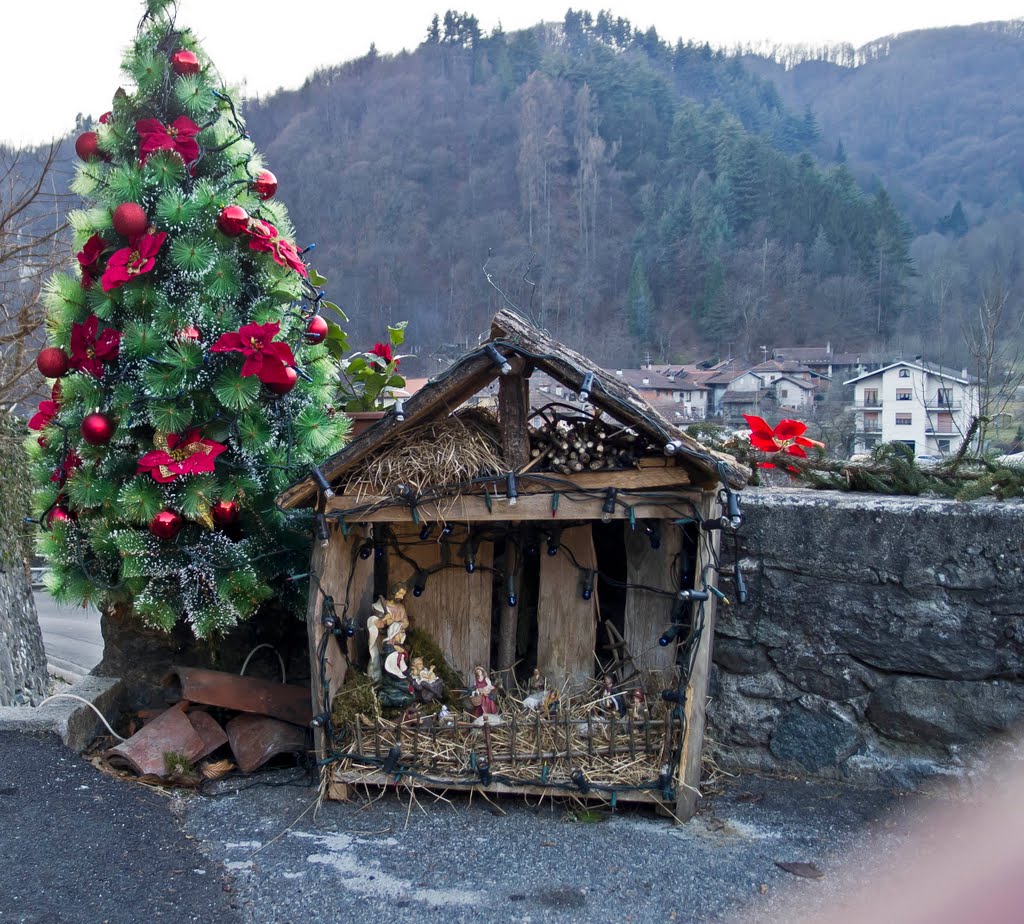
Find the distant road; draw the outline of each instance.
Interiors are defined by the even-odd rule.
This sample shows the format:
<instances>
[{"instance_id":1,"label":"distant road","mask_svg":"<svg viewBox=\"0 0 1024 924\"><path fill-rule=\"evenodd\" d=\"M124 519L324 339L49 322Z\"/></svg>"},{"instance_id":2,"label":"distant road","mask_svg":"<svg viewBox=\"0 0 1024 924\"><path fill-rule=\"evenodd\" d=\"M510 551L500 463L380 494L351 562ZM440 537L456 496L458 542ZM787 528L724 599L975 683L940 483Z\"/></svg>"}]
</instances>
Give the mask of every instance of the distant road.
<instances>
[{"instance_id":1,"label":"distant road","mask_svg":"<svg viewBox=\"0 0 1024 924\"><path fill-rule=\"evenodd\" d=\"M101 660L103 652L99 612L94 609L59 605L44 591L36 589L34 596L48 662L55 667L80 675L86 674Z\"/></svg>"}]
</instances>

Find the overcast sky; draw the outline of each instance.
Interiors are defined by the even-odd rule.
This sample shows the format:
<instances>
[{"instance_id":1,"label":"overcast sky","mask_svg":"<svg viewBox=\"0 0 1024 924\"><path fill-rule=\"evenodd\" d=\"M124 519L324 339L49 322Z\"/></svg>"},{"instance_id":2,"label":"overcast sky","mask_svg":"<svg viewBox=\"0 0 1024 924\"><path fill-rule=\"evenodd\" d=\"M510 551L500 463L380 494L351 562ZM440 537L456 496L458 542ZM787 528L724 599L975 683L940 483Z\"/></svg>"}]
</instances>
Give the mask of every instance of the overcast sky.
<instances>
[{"instance_id":1,"label":"overcast sky","mask_svg":"<svg viewBox=\"0 0 1024 924\"><path fill-rule=\"evenodd\" d=\"M180 0L178 22L195 29L226 81L245 85L248 95L268 93L279 87L295 88L318 66L335 64L364 54L373 42L382 53L414 48L422 40L432 15L449 7L433 0L377 0L355 3L343 0ZM90 4L75 0L7 0L0 12L5 51L0 58L0 140L21 144L41 141L72 129L76 113L99 115L108 108L111 96L121 81L117 67L122 49L132 39L142 8L141 0L106 0ZM654 24L662 38L707 41L718 47L765 40L794 43L849 42L857 46L885 35L922 28L1024 17L1024 0L860 0L848 4L818 0L740 0L709 2L694 0L630 0L617 6L608 0L590 6L577 0L572 7L596 11L605 6L644 29ZM562 18L570 0L462 0L452 8L467 9L478 17L485 32L499 23L508 31Z\"/></svg>"}]
</instances>

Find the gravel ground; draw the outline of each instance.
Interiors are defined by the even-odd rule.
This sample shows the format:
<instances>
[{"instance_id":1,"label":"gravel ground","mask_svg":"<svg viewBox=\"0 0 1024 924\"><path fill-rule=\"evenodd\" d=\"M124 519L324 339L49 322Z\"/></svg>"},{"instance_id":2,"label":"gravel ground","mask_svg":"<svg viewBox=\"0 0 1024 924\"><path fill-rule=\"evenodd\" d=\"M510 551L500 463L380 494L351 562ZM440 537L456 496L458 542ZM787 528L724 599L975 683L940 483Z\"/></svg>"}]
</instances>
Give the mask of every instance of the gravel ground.
<instances>
[{"instance_id":1,"label":"gravel ground","mask_svg":"<svg viewBox=\"0 0 1024 924\"><path fill-rule=\"evenodd\" d=\"M187 802L185 825L209 859L229 871L236 904L246 922L374 921L402 918L435 922L518 921L566 922L784 920L819 906L833 908L845 888L871 878L860 860L847 862L850 850L871 843L884 853L902 844L910 807L894 794L793 781L743 777L735 781L689 824L678 828L648 811L628 810L584 820L563 804L532 807L512 798L493 802L456 796L450 805L420 794L421 809L392 793L368 804L324 803L314 817L311 789L261 786ZM811 861L825 874L822 880L801 879L780 870L774 861Z\"/></svg>"}]
</instances>

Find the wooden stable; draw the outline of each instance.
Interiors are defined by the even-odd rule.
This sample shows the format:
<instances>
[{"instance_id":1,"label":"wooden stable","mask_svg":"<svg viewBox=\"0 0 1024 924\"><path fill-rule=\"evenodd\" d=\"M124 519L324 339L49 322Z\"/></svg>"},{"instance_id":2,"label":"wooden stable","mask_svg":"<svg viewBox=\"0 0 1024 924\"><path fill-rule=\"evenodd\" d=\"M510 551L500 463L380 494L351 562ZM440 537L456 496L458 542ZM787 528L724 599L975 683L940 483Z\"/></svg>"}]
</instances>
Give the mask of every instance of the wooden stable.
<instances>
[{"instance_id":1,"label":"wooden stable","mask_svg":"<svg viewBox=\"0 0 1024 924\"><path fill-rule=\"evenodd\" d=\"M572 720L568 714L509 718L503 726L488 728L459 720L450 727L376 719L354 723L343 752L319 730L318 756L340 758L329 770L336 794L351 783L393 784L393 767L382 769L379 761L398 743L409 784L458 789L485 785L488 792L564 792L570 772L579 768L596 784L574 794L605 799L617 781L602 777L610 757L621 754L653 766L670 754L675 817L685 821L695 813L699 794L704 716L717 595L693 604L686 622L696 627L684 676L676 662L676 645L657 642L679 614L680 575L686 573L697 591L715 585L718 542L721 510L720 491L742 488L749 474L735 459L708 450L658 415L634 390L507 310L494 317L490 343L472 352L405 402L403 420L392 412L277 498L282 508L312 507L320 517L321 540L314 545L308 621L315 713L329 713L349 671L366 663L364 626L374 599L400 585L411 591L404 601L414 629L427 633L442 651L448 667L467 682L477 665L512 684L514 663L538 668L550 685L583 703L598 673L613 675L626 693L643 679L665 715L600 719ZM494 379L499 379L497 418L503 466L470 482L415 492L396 484L371 495L351 487L367 463L431 421L444 420ZM533 443L528 378L538 368L574 393L586 387L589 421L606 420L638 446L627 467L554 474L542 470ZM477 752L508 772L528 766L537 778L483 782L469 772ZM662 803L669 787L626 786L617 799ZM322 618L327 597L354 634L327 632ZM451 740L452 760L421 757L441 736ZM686 681L682 706L663 706L658 693Z\"/></svg>"}]
</instances>

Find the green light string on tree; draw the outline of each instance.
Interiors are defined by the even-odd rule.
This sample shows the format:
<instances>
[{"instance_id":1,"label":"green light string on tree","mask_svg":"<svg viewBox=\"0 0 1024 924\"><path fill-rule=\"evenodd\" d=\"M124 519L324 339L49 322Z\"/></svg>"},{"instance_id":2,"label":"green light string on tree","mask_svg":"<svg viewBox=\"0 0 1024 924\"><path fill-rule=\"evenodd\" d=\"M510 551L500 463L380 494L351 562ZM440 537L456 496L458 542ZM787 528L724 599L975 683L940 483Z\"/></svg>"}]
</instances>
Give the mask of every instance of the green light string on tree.
<instances>
[{"instance_id":1,"label":"green light string on tree","mask_svg":"<svg viewBox=\"0 0 1024 924\"><path fill-rule=\"evenodd\" d=\"M175 5L167 0L147 0L137 34L122 63L128 82L95 128L76 139L79 162L71 188L87 202L69 215L79 269L51 276L44 292L49 343L38 355L39 372L58 381L32 422L39 435L27 442L34 478L33 514L40 522L39 548L50 564L47 587L63 603L127 604L146 624L167 629L184 618L198 637L220 634L266 605L301 614L305 588L286 577L299 571L308 557L309 528L299 529L273 503L279 491L342 446L349 420L334 410L335 360L345 347L344 333L321 312L341 312L323 297L324 278L306 265L278 191L278 182L250 141L236 103L192 33L175 23Z\"/></svg>"}]
</instances>

